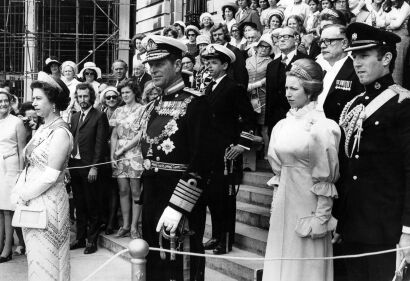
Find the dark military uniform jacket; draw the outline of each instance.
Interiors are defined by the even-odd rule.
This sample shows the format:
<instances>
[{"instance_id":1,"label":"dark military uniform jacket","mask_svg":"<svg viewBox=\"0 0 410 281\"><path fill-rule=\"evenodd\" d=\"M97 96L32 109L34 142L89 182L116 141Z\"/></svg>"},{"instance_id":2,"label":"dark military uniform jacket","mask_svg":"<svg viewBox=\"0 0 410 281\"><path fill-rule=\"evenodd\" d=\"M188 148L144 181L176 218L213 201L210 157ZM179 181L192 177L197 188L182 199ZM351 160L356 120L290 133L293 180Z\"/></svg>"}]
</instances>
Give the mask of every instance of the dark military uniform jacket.
<instances>
[{"instance_id":1,"label":"dark military uniform jacket","mask_svg":"<svg viewBox=\"0 0 410 281\"><path fill-rule=\"evenodd\" d=\"M344 152L345 141L341 142L341 154L345 155L341 159L341 188L339 192L340 201L338 213L338 223L337 232L342 234L343 241L367 244L376 244L393 245L398 243L402 230L402 226L410 226L410 96L408 91L402 88L400 92L385 103L363 122L359 148L354 151L351 158L347 158ZM355 100L350 107L350 112L358 103L366 106L381 93L394 83L391 75L387 75L366 86L366 92ZM354 140L353 135L348 145L350 153Z\"/></svg>"},{"instance_id":2,"label":"dark military uniform jacket","mask_svg":"<svg viewBox=\"0 0 410 281\"><path fill-rule=\"evenodd\" d=\"M202 192L200 180L206 177L209 168L208 153L210 144L208 130L210 122L210 114L209 105L203 97L199 97L191 91L184 90L184 83L182 79L168 89L166 93L147 105L141 121L143 134L141 144L144 161L144 177L173 177L176 182L169 181L162 184L172 187L172 194L164 191L162 195L171 207L185 214L190 213Z\"/></svg>"},{"instance_id":3,"label":"dark military uniform jacket","mask_svg":"<svg viewBox=\"0 0 410 281\"><path fill-rule=\"evenodd\" d=\"M348 56L346 60L333 81L325 100L323 106L324 112L326 117L333 120L337 123L339 122L340 115L346 103L353 99L357 94L364 91L363 85L361 85L353 67L353 59Z\"/></svg>"}]
</instances>

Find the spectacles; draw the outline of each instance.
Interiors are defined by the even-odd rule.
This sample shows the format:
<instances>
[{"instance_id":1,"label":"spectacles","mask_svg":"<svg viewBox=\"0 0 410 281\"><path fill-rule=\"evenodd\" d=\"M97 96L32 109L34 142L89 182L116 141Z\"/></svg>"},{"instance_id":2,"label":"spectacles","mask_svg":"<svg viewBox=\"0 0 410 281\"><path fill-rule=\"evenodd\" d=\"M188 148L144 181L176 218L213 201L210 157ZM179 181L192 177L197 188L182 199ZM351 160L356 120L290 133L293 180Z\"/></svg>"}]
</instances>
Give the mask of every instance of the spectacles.
<instances>
[{"instance_id":1,"label":"spectacles","mask_svg":"<svg viewBox=\"0 0 410 281\"><path fill-rule=\"evenodd\" d=\"M270 46L267 45L263 45L261 44L257 46L260 48L269 49L270 49Z\"/></svg>"},{"instance_id":2,"label":"spectacles","mask_svg":"<svg viewBox=\"0 0 410 281\"><path fill-rule=\"evenodd\" d=\"M294 38L294 36L293 35L280 35L276 37L280 40L282 39L287 40L289 40L290 38Z\"/></svg>"},{"instance_id":3,"label":"spectacles","mask_svg":"<svg viewBox=\"0 0 410 281\"><path fill-rule=\"evenodd\" d=\"M239 32L239 30L238 29L234 29L230 31L232 32L231 33L235 32Z\"/></svg>"},{"instance_id":4,"label":"spectacles","mask_svg":"<svg viewBox=\"0 0 410 281\"><path fill-rule=\"evenodd\" d=\"M323 44L325 44L325 46L328 46L333 45L334 42L343 40L346 38L323 38L318 41L319 45L319 46Z\"/></svg>"},{"instance_id":5,"label":"spectacles","mask_svg":"<svg viewBox=\"0 0 410 281\"><path fill-rule=\"evenodd\" d=\"M94 75L94 73L92 72L84 72L84 75Z\"/></svg>"},{"instance_id":6,"label":"spectacles","mask_svg":"<svg viewBox=\"0 0 410 281\"><path fill-rule=\"evenodd\" d=\"M197 35L195 34L187 34L188 37L195 37Z\"/></svg>"},{"instance_id":7,"label":"spectacles","mask_svg":"<svg viewBox=\"0 0 410 281\"><path fill-rule=\"evenodd\" d=\"M116 100L118 97L115 95L111 96L106 96L105 99L108 100L112 100L110 99Z\"/></svg>"}]
</instances>

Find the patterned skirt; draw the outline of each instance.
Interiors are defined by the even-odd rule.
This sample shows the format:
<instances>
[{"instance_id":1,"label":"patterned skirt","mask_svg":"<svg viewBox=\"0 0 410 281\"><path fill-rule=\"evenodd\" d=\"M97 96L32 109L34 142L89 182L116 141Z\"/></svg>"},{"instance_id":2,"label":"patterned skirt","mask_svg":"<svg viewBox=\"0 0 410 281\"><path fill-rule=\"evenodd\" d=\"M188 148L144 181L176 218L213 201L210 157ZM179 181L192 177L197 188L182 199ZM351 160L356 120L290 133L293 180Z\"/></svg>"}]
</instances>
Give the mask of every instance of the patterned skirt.
<instances>
[{"instance_id":1,"label":"patterned skirt","mask_svg":"<svg viewBox=\"0 0 410 281\"><path fill-rule=\"evenodd\" d=\"M40 204L45 204L47 215L47 225L46 229L39 229L23 228L23 233L27 251L28 269L28 281L70 281L70 254L69 250L70 234L69 207L68 195L64 186L63 181L52 187L42 195L31 201L41 200Z\"/></svg>"}]
</instances>

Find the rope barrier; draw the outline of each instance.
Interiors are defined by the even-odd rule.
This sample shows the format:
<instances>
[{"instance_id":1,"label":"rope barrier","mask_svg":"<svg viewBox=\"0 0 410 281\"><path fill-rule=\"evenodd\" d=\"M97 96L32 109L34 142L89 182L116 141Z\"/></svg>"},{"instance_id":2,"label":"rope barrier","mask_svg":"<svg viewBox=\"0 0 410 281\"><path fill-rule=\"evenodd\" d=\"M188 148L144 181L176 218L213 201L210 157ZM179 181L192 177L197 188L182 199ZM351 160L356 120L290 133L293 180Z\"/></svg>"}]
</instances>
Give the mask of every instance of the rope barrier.
<instances>
[{"instance_id":1,"label":"rope barrier","mask_svg":"<svg viewBox=\"0 0 410 281\"><path fill-rule=\"evenodd\" d=\"M157 248L153 247L149 247L149 250L154 251L172 253L179 255L183 255L201 257L211 258L218 259L237 260L250 261L268 261L287 260L291 261L304 260L330 260L345 259L349 259L365 257L369 256L378 255L410 249L410 246L405 247L387 250L358 254L350 255L346 255L327 257L277 257L270 258L258 257L245 257L220 255L204 254L188 252L183 252L171 250Z\"/></svg>"},{"instance_id":2,"label":"rope barrier","mask_svg":"<svg viewBox=\"0 0 410 281\"><path fill-rule=\"evenodd\" d=\"M128 249L123 249L123 250L119 252L105 262L100 266L84 279L83 280L83 281L87 281L89 280L97 273L110 263L116 258L125 253L129 251Z\"/></svg>"},{"instance_id":3,"label":"rope barrier","mask_svg":"<svg viewBox=\"0 0 410 281\"><path fill-rule=\"evenodd\" d=\"M350 255L346 255L327 257L285 257L264 258L252 257L244 257L224 255L220 255L204 254L189 252L183 252L172 250L162 249L154 247L149 247L150 251L171 253L179 255L193 256L200 257L218 259L232 260L253 261L274 261L283 260L289 261L310 260L326 260L349 259L358 258L395 252L410 249L410 245L406 247L386 250L380 251L370 252L359 254ZM123 249L105 262L84 279L82 281L88 281L96 274L115 259L121 255L128 252L130 249ZM402 263L405 261L403 259Z\"/></svg>"}]
</instances>

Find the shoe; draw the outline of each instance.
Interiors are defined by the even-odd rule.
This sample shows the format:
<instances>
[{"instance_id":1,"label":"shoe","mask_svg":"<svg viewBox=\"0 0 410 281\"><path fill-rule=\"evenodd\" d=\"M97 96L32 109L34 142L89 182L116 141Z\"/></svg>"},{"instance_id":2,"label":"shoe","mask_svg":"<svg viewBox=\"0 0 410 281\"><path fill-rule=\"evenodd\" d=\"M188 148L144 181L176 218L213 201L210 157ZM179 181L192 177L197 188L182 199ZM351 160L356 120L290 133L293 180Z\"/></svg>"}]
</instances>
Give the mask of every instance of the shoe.
<instances>
[{"instance_id":1,"label":"shoe","mask_svg":"<svg viewBox=\"0 0 410 281\"><path fill-rule=\"evenodd\" d=\"M139 230L137 229L132 230L130 231L130 235L131 239L138 239L142 238L142 236Z\"/></svg>"},{"instance_id":2,"label":"shoe","mask_svg":"<svg viewBox=\"0 0 410 281\"><path fill-rule=\"evenodd\" d=\"M84 250L84 254L91 254L96 252L97 250L97 244L95 243L88 243Z\"/></svg>"},{"instance_id":3,"label":"shoe","mask_svg":"<svg viewBox=\"0 0 410 281\"><path fill-rule=\"evenodd\" d=\"M227 253L226 249L226 245L222 244L224 243L219 243L213 251L213 254L218 255L226 254Z\"/></svg>"},{"instance_id":4,"label":"shoe","mask_svg":"<svg viewBox=\"0 0 410 281\"><path fill-rule=\"evenodd\" d=\"M26 251L24 246L19 246L21 245L17 246L13 253L17 256L24 255Z\"/></svg>"},{"instance_id":5,"label":"shoe","mask_svg":"<svg viewBox=\"0 0 410 281\"><path fill-rule=\"evenodd\" d=\"M114 233L114 231L111 227L107 227L105 230L105 234L108 235L110 235Z\"/></svg>"},{"instance_id":6,"label":"shoe","mask_svg":"<svg viewBox=\"0 0 410 281\"><path fill-rule=\"evenodd\" d=\"M216 248L216 247L219 243L219 239L215 238L212 238L207 241L207 242L203 244L205 250L211 250Z\"/></svg>"},{"instance_id":7,"label":"shoe","mask_svg":"<svg viewBox=\"0 0 410 281\"><path fill-rule=\"evenodd\" d=\"M0 256L0 263L4 263L9 261L12 260L12 253L11 253L6 257L4 257Z\"/></svg>"},{"instance_id":8,"label":"shoe","mask_svg":"<svg viewBox=\"0 0 410 281\"><path fill-rule=\"evenodd\" d=\"M127 236L130 234L130 229L125 229L121 227L120 228L117 233L114 237L119 238Z\"/></svg>"},{"instance_id":9,"label":"shoe","mask_svg":"<svg viewBox=\"0 0 410 281\"><path fill-rule=\"evenodd\" d=\"M76 250L74 249L84 248L86 247L86 243L83 241L77 241L79 240L76 241L72 244L70 246L70 250Z\"/></svg>"}]
</instances>

